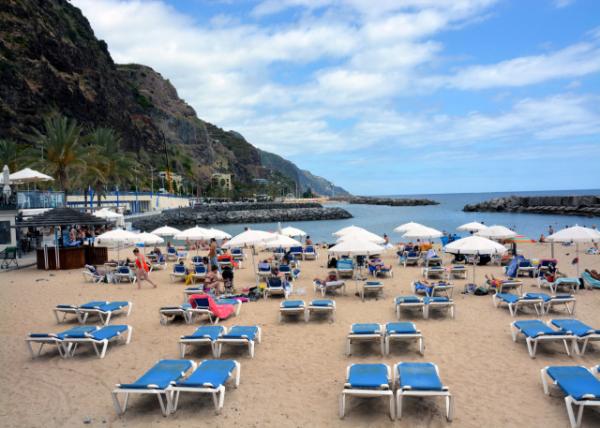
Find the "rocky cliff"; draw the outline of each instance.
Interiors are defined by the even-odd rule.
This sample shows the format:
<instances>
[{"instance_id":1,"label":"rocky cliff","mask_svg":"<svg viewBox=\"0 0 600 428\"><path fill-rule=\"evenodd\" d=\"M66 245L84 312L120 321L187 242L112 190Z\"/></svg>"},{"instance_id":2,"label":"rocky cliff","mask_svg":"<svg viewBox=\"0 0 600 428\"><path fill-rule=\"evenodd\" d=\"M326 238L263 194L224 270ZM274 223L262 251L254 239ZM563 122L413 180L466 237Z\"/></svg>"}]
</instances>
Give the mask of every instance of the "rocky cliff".
<instances>
[{"instance_id":1,"label":"rocky cliff","mask_svg":"<svg viewBox=\"0 0 600 428\"><path fill-rule=\"evenodd\" d=\"M329 181L321 177L313 175L311 172L299 168L293 163L275 154L259 150L262 164L266 167L279 172L284 175L293 179L299 186L298 190L301 193L309 189L314 193L325 196L332 196L336 195L345 196L349 196L349 193L344 189L335 185Z\"/></svg>"},{"instance_id":2,"label":"rocky cliff","mask_svg":"<svg viewBox=\"0 0 600 428\"><path fill-rule=\"evenodd\" d=\"M427 199L394 198L384 197L356 196L350 196L348 197L335 197L330 199L349 203L350 204L382 205L391 206L415 206L434 205L438 205L439 202Z\"/></svg>"},{"instance_id":3,"label":"rocky cliff","mask_svg":"<svg viewBox=\"0 0 600 428\"><path fill-rule=\"evenodd\" d=\"M533 196L523 197L515 196L496 198L476 204L465 205L462 211L471 212L514 212L527 213L550 214L591 216L600 216L600 196L589 195L591 196Z\"/></svg>"},{"instance_id":4,"label":"rocky cliff","mask_svg":"<svg viewBox=\"0 0 600 428\"><path fill-rule=\"evenodd\" d=\"M89 23L80 11L65 0L1 0L0 5L0 138L11 138L25 145L34 129L40 129L46 115L56 112L75 119L88 130L101 126L113 128L121 135L126 150L134 152L141 163L156 170L165 168L165 145L169 154L171 169L197 183L206 183L213 172L232 172L235 184L252 187L254 178L264 178L288 191L293 191L298 176L264 165L260 151L235 132L224 130L198 118L193 108L179 98L176 90L171 83L150 67L134 64L118 65L113 62L105 42L97 39Z\"/></svg>"}]
</instances>

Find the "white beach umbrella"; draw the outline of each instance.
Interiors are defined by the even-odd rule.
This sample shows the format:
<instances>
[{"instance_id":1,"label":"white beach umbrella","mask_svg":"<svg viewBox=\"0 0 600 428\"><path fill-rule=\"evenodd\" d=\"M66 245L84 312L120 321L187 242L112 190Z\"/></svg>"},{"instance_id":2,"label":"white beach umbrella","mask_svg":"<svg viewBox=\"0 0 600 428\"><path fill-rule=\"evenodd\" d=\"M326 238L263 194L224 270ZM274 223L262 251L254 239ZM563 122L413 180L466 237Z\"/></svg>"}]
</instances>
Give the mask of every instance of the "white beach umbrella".
<instances>
[{"instance_id":1,"label":"white beach umbrella","mask_svg":"<svg viewBox=\"0 0 600 428\"><path fill-rule=\"evenodd\" d=\"M165 226L157 228L151 232L152 234L160 236L174 236L179 233L180 233L180 230L166 225Z\"/></svg>"},{"instance_id":2,"label":"white beach umbrella","mask_svg":"<svg viewBox=\"0 0 600 428\"><path fill-rule=\"evenodd\" d=\"M225 244L222 246L226 248L247 247L253 247L252 256L253 269L255 269L254 250L257 246L263 245L267 242L276 239L277 234L259 230L255 230L249 229L235 236Z\"/></svg>"},{"instance_id":3,"label":"white beach umbrella","mask_svg":"<svg viewBox=\"0 0 600 428\"><path fill-rule=\"evenodd\" d=\"M477 232L476 235L487 238L494 239L506 239L511 238L517 236L517 233L504 226L498 225L495 225L488 227Z\"/></svg>"},{"instance_id":4,"label":"white beach umbrella","mask_svg":"<svg viewBox=\"0 0 600 428\"><path fill-rule=\"evenodd\" d=\"M349 233L363 232L367 232L367 230L361 227L360 227L352 225L347 227L346 227L339 230L333 233L333 235L339 237Z\"/></svg>"},{"instance_id":5,"label":"white beach umbrella","mask_svg":"<svg viewBox=\"0 0 600 428\"><path fill-rule=\"evenodd\" d=\"M164 242L164 239L161 237L152 233L144 232L137 234L137 238L136 243L142 243L145 245L155 245L160 244Z\"/></svg>"},{"instance_id":6,"label":"white beach umbrella","mask_svg":"<svg viewBox=\"0 0 600 428\"><path fill-rule=\"evenodd\" d=\"M303 230L290 226L281 229L280 234L290 237L304 236L308 235Z\"/></svg>"},{"instance_id":7,"label":"white beach umbrella","mask_svg":"<svg viewBox=\"0 0 600 428\"><path fill-rule=\"evenodd\" d=\"M104 233L96 237L96 241L101 244L109 244L116 245L117 247L118 254L117 258L120 259L120 249L121 245L132 244L136 243L137 235L138 234L119 228L109 231Z\"/></svg>"},{"instance_id":8,"label":"white beach umbrella","mask_svg":"<svg viewBox=\"0 0 600 428\"><path fill-rule=\"evenodd\" d=\"M277 236L273 239L268 241L264 244L266 248L271 249L276 248L280 248L301 247L302 243L288 236L281 234L274 234Z\"/></svg>"},{"instance_id":9,"label":"white beach umbrella","mask_svg":"<svg viewBox=\"0 0 600 428\"><path fill-rule=\"evenodd\" d=\"M443 236L442 232L436 229L421 225L419 226L414 226L407 230L402 237L406 239L431 239L438 238Z\"/></svg>"},{"instance_id":10,"label":"white beach umbrella","mask_svg":"<svg viewBox=\"0 0 600 428\"><path fill-rule=\"evenodd\" d=\"M203 228L198 226L194 226L194 227L186 229L174 235L174 238L178 240L182 240L199 241L209 239L211 238L211 233L209 229Z\"/></svg>"},{"instance_id":11,"label":"white beach umbrella","mask_svg":"<svg viewBox=\"0 0 600 428\"><path fill-rule=\"evenodd\" d=\"M351 232L343 235L338 238L336 242L340 243L341 242L351 240L364 240L378 244L385 244L385 239L380 236L370 232L366 230L359 230L357 231Z\"/></svg>"},{"instance_id":12,"label":"white beach umbrella","mask_svg":"<svg viewBox=\"0 0 600 428\"><path fill-rule=\"evenodd\" d=\"M10 174L9 179L12 183L21 184L38 182L55 181L52 177L30 168L25 168L14 173Z\"/></svg>"},{"instance_id":13,"label":"white beach umbrella","mask_svg":"<svg viewBox=\"0 0 600 428\"><path fill-rule=\"evenodd\" d=\"M232 236L226 232L219 229L214 228L210 228L209 231L211 236L209 237L211 238L218 239L216 240L230 239Z\"/></svg>"},{"instance_id":14,"label":"white beach umbrella","mask_svg":"<svg viewBox=\"0 0 600 428\"><path fill-rule=\"evenodd\" d=\"M448 244L444 247L444 251L452 254L475 255L488 255L503 254L508 250L505 247L497 242L491 240L480 236L470 236L459 239Z\"/></svg>"},{"instance_id":15,"label":"white beach umbrella","mask_svg":"<svg viewBox=\"0 0 600 428\"><path fill-rule=\"evenodd\" d=\"M448 244L444 247L444 251L451 254L474 255L499 255L504 254L507 250L504 246L499 243L483 237L474 235L468 237L459 239ZM473 283L475 283L475 261L474 259L473 268Z\"/></svg>"},{"instance_id":16,"label":"white beach umbrella","mask_svg":"<svg viewBox=\"0 0 600 428\"><path fill-rule=\"evenodd\" d=\"M457 230L461 231L476 232L483 230L487 228L487 226L481 223L477 222L470 222L457 227Z\"/></svg>"},{"instance_id":17,"label":"white beach umbrella","mask_svg":"<svg viewBox=\"0 0 600 428\"><path fill-rule=\"evenodd\" d=\"M577 269L577 276L579 277L580 272L579 263L579 243L592 242L600 242L600 234L597 230L581 226L576 225L574 226L565 228L547 237L546 239L551 242L574 243L576 247Z\"/></svg>"},{"instance_id":18,"label":"white beach umbrella","mask_svg":"<svg viewBox=\"0 0 600 428\"><path fill-rule=\"evenodd\" d=\"M235 236L223 246L227 248L244 247L253 247L258 246L276 238L276 234L269 232L258 230L253 230L249 229Z\"/></svg>"},{"instance_id":19,"label":"white beach umbrella","mask_svg":"<svg viewBox=\"0 0 600 428\"><path fill-rule=\"evenodd\" d=\"M425 226L421 224L414 222L410 221L412 222L405 223L398 226L393 230L396 232L402 234L406 233L407 231L411 229L411 228Z\"/></svg>"},{"instance_id":20,"label":"white beach umbrella","mask_svg":"<svg viewBox=\"0 0 600 428\"><path fill-rule=\"evenodd\" d=\"M343 241L328 249L328 253L336 255L352 255L350 256L362 255L366 256L376 254L381 254L385 249L381 246L368 240L355 238L357 239L349 239Z\"/></svg>"}]
</instances>

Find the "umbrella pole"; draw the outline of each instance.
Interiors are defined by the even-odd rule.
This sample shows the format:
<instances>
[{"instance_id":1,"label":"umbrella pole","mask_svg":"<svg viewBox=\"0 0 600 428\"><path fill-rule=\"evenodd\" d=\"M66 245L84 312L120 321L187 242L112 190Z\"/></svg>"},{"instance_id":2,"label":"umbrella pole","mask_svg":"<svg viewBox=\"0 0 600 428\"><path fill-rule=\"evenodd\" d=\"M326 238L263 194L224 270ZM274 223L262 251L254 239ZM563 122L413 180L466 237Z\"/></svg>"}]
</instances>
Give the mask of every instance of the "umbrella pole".
<instances>
[{"instance_id":1,"label":"umbrella pole","mask_svg":"<svg viewBox=\"0 0 600 428\"><path fill-rule=\"evenodd\" d=\"M576 252L577 270L577 278L581 277L580 276L579 258L579 253L578 244L576 241Z\"/></svg>"}]
</instances>

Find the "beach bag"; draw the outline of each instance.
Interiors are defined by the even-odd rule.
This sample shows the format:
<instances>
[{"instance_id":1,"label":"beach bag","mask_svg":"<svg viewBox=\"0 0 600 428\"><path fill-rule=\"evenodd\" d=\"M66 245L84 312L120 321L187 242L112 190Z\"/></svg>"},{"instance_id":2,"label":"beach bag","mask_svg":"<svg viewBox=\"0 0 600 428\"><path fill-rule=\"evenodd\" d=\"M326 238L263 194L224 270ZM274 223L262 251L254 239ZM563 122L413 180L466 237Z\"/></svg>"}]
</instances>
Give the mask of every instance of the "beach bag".
<instances>
[{"instance_id":1,"label":"beach bag","mask_svg":"<svg viewBox=\"0 0 600 428\"><path fill-rule=\"evenodd\" d=\"M486 288L482 287L477 287L474 292L473 294L477 296L481 296L488 295L489 291Z\"/></svg>"}]
</instances>

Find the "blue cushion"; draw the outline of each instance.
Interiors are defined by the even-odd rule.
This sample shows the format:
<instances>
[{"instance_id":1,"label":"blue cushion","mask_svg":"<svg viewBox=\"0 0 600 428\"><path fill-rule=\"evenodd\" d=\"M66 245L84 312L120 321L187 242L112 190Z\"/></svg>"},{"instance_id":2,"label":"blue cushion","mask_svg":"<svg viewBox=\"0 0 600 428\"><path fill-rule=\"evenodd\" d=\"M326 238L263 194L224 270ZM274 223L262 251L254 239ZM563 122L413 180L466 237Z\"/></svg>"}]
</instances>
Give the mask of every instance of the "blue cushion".
<instances>
[{"instance_id":1,"label":"blue cushion","mask_svg":"<svg viewBox=\"0 0 600 428\"><path fill-rule=\"evenodd\" d=\"M127 325L109 325L91 333L91 337L96 340L100 341L101 340L110 339L118 336L124 332L127 331L128 327Z\"/></svg>"},{"instance_id":2,"label":"blue cushion","mask_svg":"<svg viewBox=\"0 0 600 428\"><path fill-rule=\"evenodd\" d=\"M551 300L552 298L551 296L545 293L526 293L524 297L526 299L541 299L544 301L542 302L547 302Z\"/></svg>"},{"instance_id":3,"label":"blue cushion","mask_svg":"<svg viewBox=\"0 0 600 428\"><path fill-rule=\"evenodd\" d=\"M80 308L87 309L94 309L106 304L111 303L107 301L91 301L80 305ZM58 305L61 306L66 307L70 307L70 305Z\"/></svg>"},{"instance_id":4,"label":"blue cushion","mask_svg":"<svg viewBox=\"0 0 600 428\"><path fill-rule=\"evenodd\" d=\"M422 301L420 297L412 295L407 295L409 296L400 296L396 297L395 302L396 304L405 303L422 303Z\"/></svg>"},{"instance_id":5,"label":"blue cushion","mask_svg":"<svg viewBox=\"0 0 600 428\"><path fill-rule=\"evenodd\" d=\"M423 298L423 302L426 304L435 303L439 303L448 302L451 300L447 297L444 297L440 296L430 297L428 296Z\"/></svg>"},{"instance_id":6,"label":"blue cushion","mask_svg":"<svg viewBox=\"0 0 600 428\"><path fill-rule=\"evenodd\" d=\"M142 376L133 383L131 384L121 384L120 388L143 389L164 389L171 385L171 383L181 379L192 366L192 362L187 360L162 360L157 363Z\"/></svg>"},{"instance_id":7,"label":"blue cushion","mask_svg":"<svg viewBox=\"0 0 600 428\"><path fill-rule=\"evenodd\" d=\"M219 305L226 304L235 305L243 303L241 301L237 299L220 298L216 300L216 303Z\"/></svg>"},{"instance_id":8,"label":"blue cushion","mask_svg":"<svg viewBox=\"0 0 600 428\"><path fill-rule=\"evenodd\" d=\"M333 301L326 299L319 299L311 301L311 306L326 307L332 307L333 305Z\"/></svg>"},{"instance_id":9,"label":"blue cushion","mask_svg":"<svg viewBox=\"0 0 600 428\"><path fill-rule=\"evenodd\" d=\"M350 367L348 382L352 388L380 388L384 385L389 385L388 370L387 366L383 364L355 364Z\"/></svg>"},{"instance_id":10,"label":"blue cushion","mask_svg":"<svg viewBox=\"0 0 600 428\"><path fill-rule=\"evenodd\" d=\"M173 272L176 273L185 273L186 271L186 269L184 265L180 265L178 264L174 266Z\"/></svg>"},{"instance_id":11,"label":"blue cushion","mask_svg":"<svg viewBox=\"0 0 600 428\"><path fill-rule=\"evenodd\" d=\"M592 373L582 366L552 366L547 369L548 374L558 385L566 395L571 396L576 400L589 399L600 399L600 381Z\"/></svg>"},{"instance_id":12,"label":"blue cushion","mask_svg":"<svg viewBox=\"0 0 600 428\"><path fill-rule=\"evenodd\" d=\"M521 297L518 296L510 293L498 293L497 292L496 297L507 303L515 303L521 300Z\"/></svg>"},{"instance_id":13,"label":"blue cushion","mask_svg":"<svg viewBox=\"0 0 600 428\"><path fill-rule=\"evenodd\" d=\"M432 363L417 363L399 363L397 367L398 367L400 386L403 388L409 388L413 390L432 391L438 391L442 390L443 386L434 366Z\"/></svg>"},{"instance_id":14,"label":"blue cushion","mask_svg":"<svg viewBox=\"0 0 600 428\"><path fill-rule=\"evenodd\" d=\"M565 332L554 330L539 320L524 320L522 321L518 321L514 324L525 336L533 338L537 337L541 335L561 335Z\"/></svg>"},{"instance_id":15,"label":"blue cushion","mask_svg":"<svg viewBox=\"0 0 600 428\"><path fill-rule=\"evenodd\" d=\"M352 334L373 334L380 333L381 329L380 325L375 323L356 323L358 324L353 324L351 327Z\"/></svg>"},{"instance_id":16,"label":"blue cushion","mask_svg":"<svg viewBox=\"0 0 600 428\"><path fill-rule=\"evenodd\" d=\"M236 339L245 338L249 340L254 340L258 332L258 328L255 326L235 326L230 329L228 333L221 337L226 338Z\"/></svg>"},{"instance_id":17,"label":"blue cushion","mask_svg":"<svg viewBox=\"0 0 600 428\"><path fill-rule=\"evenodd\" d=\"M304 307L305 304L304 301L300 300L289 300L281 302L281 306L283 308L300 308Z\"/></svg>"},{"instance_id":18,"label":"blue cushion","mask_svg":"<svg viewBox=\"0 0 600 428\"><path fill-rule=\"evenodd\" d=\"M388 334L412 334L417 332L415 325L411 322L393 322L386 324L386 330Z\"/></svg>"},{"instance_id":19,"label":"blue cushion","mask_svg":"<svg viewBox=\"0 0 600 428\"><path fill-rule=\"evenodd\" d=\"M200 364L194 372L186 379L176 383L177 386L192 387L208 387L217 388L226 383L232 372L235 368L235 362L232 360L206 360Z\"/></svg>"},{"instance_id":20,"label":"blue cushion","mask_svg":"<svg viewBox=\"0 0 600 428\"><path fill-rule=\"evenodd\" d=\"M383 283L379 281L368 281L364 284L367 286L372 286L370 287L379 286L383 286Z\"/></svg>"},{"instance_id":21,"label":"blue cushion","mask_svg":"<svg viewBox=\"0 0 600 428\"><path fill-rule=\"evenodd\" d=\"M210 338L212 342L213 341L220 337L224 330L224 326L201 326L196 329L192 335L181 336L182 338L187 339Z\"/></svg>"},{"instance_id":22,"label":"blue cushion","mask_svg":"<svg viewBox=\"0 0 600 428\"><path fill-rule=\"evenodd\" d=\"M105 302L105 303L101 305L89 306L87 304L80 307L83 309L96 309L102 312L109 312L120 309L124 307L128 306L128 302L124 301L118 301L114 302Z\"/></svg>"},{"instance_id":23,"label":"blue cushion","mask_svg":"<svg viewBox=\"0 0 600 428\"><path fill-rule=\"evenodd\" d=\"M574 319L557 319L551 321L552 324L559 328L564 332L570 332L575 335L581 337L586 336L590 334L600 334L600 329L595 329L589 326L578 320Z\"/></svg>"},{"instance_id":24,"label":"blue cushion","mask_svg":"<svg viewBox=\"0 0 600 428\"><path fill-rule=\"evenodd\" d=\"M94 326L77 326L79 327L74 327L57 334L41 333L33 333L28 336L34 338L55 337L61 340L68 336L79 335L85 335L85 333L90 333L98 328Z\"/></svg>"}]
</instances>

